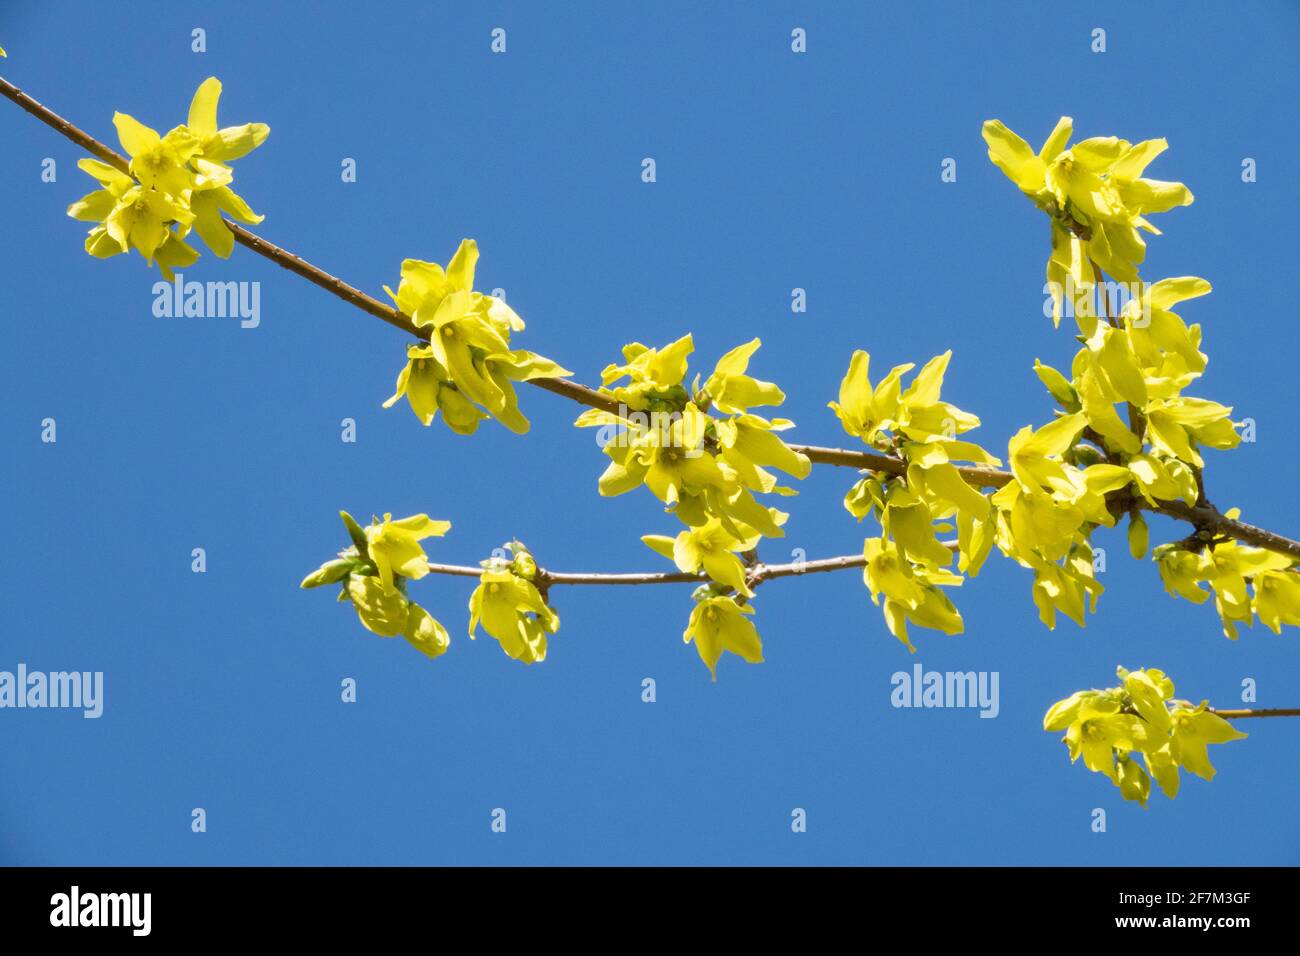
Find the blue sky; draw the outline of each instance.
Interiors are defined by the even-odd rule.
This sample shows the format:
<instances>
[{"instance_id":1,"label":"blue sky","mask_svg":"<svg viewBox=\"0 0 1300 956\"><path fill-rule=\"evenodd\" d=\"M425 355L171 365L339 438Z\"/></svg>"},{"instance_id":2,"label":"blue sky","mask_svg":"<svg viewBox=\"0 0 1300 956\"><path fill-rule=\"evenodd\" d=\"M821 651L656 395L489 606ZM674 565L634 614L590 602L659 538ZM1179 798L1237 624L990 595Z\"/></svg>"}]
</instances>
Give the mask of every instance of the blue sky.
<instances>
[{"instance_id":1,"label":"blue sky","mask_svg":"<svg viewBox=\"0 0 1300 956\"><path fill-rule=\"evenodd\" d=\"M555 591L562 626L545 663L528 668L464 634L471 581L431 577L412 590L453 631L452 649L437 662L363 631L348 608L296 582L346 542L335 513L426 512L454 523L430 557L470 565L514 535L556 570L662 570L638 536L677 531L648 492L601 500L594 487L605 460L568 401L528 388L521 397L534 429L520 438L489 422L469 440L381 406L404 359L404 336L248 252L200 259L187 278L261 282L261 326L151 315L153 272L138 257L93 261L63 208L91 188L74 146L7 103L0 107L0 253L5 279L0 418L9 581L0 598L0 669L104 671L105 714L0 710L0 862L59 864L421 864L1300 864L1300 824L1294 815L1300 724L1253 721L1249 740L1216 749L1213 784L1185 775L1182 795L1140 810L1039 728L1045 706L1075 689L1111 683L1115 665L1164 667L1186 696L1238 707L1242 679L1258 680L1260 706L1300 706L1300 644L1259 627L1227 642L1212 609L1174 601L1111 532L1101 608L1085 629L1039 625L1026 572L999 557L955 596L967 624L961 637L920 631L914 657L892 638L855 572L769 583L756 598L766 664L724 658L716 685L680 635L691 607L688 587ZM236 165L237 188L266 219L259 232L375 295L407 256L445 261L465 235L480 243L480 287L501 287L530 325L515 342L557 359L590 383L627 341L661 344L693 331L699 370L754 335L765 343L750 368L784 387L795 441L850 445L827 406L855 348L869 349L876 369L954 349L944 396L983 417L977 439L998 450L1019 427L1051 417L1032 360L1067 366L1076 343L1041 316L1047 224L986 159L979 124L996 116L1037 144L1064 113L1082 134L1170 140L1151 174L1188 183L1197 202L1162 217L1143 275L1205 275L1216 291L1182 310L1204 326L1210 369L1196 390L1257 421L1258 442L1210 457L1210 499L1272 529L1300 533L1295 491L1295 308L1286 279L1294 272L1300 7L1292 3L1008 4L434 4L188 5L140 2L127 17L105 4L3 4L3 76L109 143L114 109L164 129L182 121L195 86L210 74L223 80L222 123L269 122L268 144ZM764 546L767 561L854 553L866 532L840 506L853 472L819 467L791 501L787 539ZM927 669L1000 672L1001 714L891 708L890 674L919 662ZM507 54L489 53L492 28L507 29ZM808 312L790 312L791 288L807 289ZM808 53L790 52L792 28L807 29ZM1108 810L1108 832L1090 832L1092 808ZM358 702L339 702L344 677L358 681ZM358 442L339 441L342 418L357 420ZM193 807L208 811L207 833L190 832ZM190 52L192 28L207 30L207 53ZM342 158L357 160L357 183L340 182ZM1090 52L1092 28L1107 29L1107 52ZM45 417L58 420L57 444L40 442ZM808 811L807 833L790 832L794 807ZM1242 158L1257 160L1258 182L1241 182ZM657 183L640 181L642 158L656 159ZM207 573L190 572L194 547L207 550ZM506 834L488 828L495 807L508 811ZM644 677L657 680L657 703L640 701ZM957 182L939 181L944 158L957 160ZM57 182L40 181L43 158L57 161ZM1160 519L1153 542L1185 533Z\"/></svg>"}]
</instances>

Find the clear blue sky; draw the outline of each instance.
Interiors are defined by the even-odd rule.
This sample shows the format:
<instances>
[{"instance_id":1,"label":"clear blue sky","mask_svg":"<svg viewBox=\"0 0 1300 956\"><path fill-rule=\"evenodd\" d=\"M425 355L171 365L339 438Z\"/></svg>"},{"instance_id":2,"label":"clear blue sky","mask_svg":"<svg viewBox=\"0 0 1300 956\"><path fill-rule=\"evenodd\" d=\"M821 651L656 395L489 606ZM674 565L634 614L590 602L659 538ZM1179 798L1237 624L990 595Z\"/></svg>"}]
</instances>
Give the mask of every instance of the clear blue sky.
<instances>
[{"instance_id":1,"label":"clear blue sky","mask_svg":"<svg viewBox=\"0 0 1300 956\"><path fill-rule=\"evenodd\" d=\"M437 662L365 632L331 593L298 591L298 579L346 542L335 512L426 512L454 523L431 557L470 565L515 535L558 570L661 570L638 536L677 530L647 492L600 500L594 486L605 461L569 402L529 388L521 395L534 430L520 438L489 422L470 440L381 406L404 359L405 337L249 252L201 259L189 278L261 282L261 327L243 331L230 319L154 319L151 272L138 257L93 261L63 208L91 188L74 146L7 103L0 106L0 260L4 263L0 422L8 563L0 610L0 668L104 670L107 710L98 722L64 711L0 711L0 862L53 864L450 863L1300 864L1297 788L1300 723L1255 721L1249 740L1216 749L1217 781L1185 777L1181 797L1132 806L1039 728L1044 707L1075 689L1111 683L1115 665L1165 667L1185 695L1237 706L1242 678L1258 680L1260 706L1300 706L1300 643L1257 627L1229 643L1211 609L1174 601L1112 532L1101 612L1085 628L1042 629L1029 597L1030 575L1000 557L956 596L968 629L956 638L922 631L914 657L889 635L855 572L771 583L756 600L767 663L723 659L716 684L680 636L690 610L689 588L556 591L563 626L545 663L527 668L464 634L470 581L431 577L412 589L453 631L452 650ZM589 383L627 340L659 344L693 331L704 372L721 352L756 335L765 343L751 368L785 388L796 441L848 444L828 408L853 349L870 349L876 369L955 349L944 395L984 418L976 437L991 448L1051 412L1032 360L1066 366L1076 344L1041 315L1047 224L986 159L979 124L997 116L1037 144L1064 113L1082 134L1170 140L1152 174L1189 183L1197 203L1162 217L1144 275L1205 275L1216 291L1182 311L1204 327L1211 368L1196 390L1257 420L1258 442L1210 458L1210 498L1262 525L1300 533L1296 491L1296 177L1300 10L1294 3L1004 4L342 4L137 5L4 3L0 18L4 76L108 142L115 108L162 129L183 121L194 86L211 74L223 80L222 123L269 122L270 141L236 166L237 188L266 219L262 234L377 295L407 256L445 261L465 235L479 240L481 287L503 287L530 327L515 341L559 360ZM768 561L855 552L865 534L839 504L853 473L823 467L799 487L785 541L764 546ZM890 707L890 674L920 661L926 669L1000 671L1001 716ZM1109 811L1109 832L1089 832L1092 807ZM489 31L507 29L508 53L489 53ZM808 313L790 313L791 288L807 288ZM489 832L492 808L508 809L508 833ZM58 444L40 443L43 418L58 419ZM190 832L191 808L207 809L208 833ZM342 678L358 681L358 703L339 702ZM357 419L357 444L338 440L343 417ZM1090 30L1106 28L1108 52L1090 53ZM207 549L207 574L190 573L192 548ZM1242 157L1257 159L1258 183L1240 181ZM808 833L790 832L793 807L807 809ZM808 30L808 53L789 51L795 26ZM190 52L193 27L206 28L208 53ZM342 158L357 159L358 182L340 182ZM957 183L939 181L944 157L957 159ZM657 160L658 183L640 182L645 156ZM640 701L642 678L657 680L658 702ZM40 181L43 158L57 160L57 182ZM1158 521L1153 541L1184 531Z\"/></svg>"}]
</instances>

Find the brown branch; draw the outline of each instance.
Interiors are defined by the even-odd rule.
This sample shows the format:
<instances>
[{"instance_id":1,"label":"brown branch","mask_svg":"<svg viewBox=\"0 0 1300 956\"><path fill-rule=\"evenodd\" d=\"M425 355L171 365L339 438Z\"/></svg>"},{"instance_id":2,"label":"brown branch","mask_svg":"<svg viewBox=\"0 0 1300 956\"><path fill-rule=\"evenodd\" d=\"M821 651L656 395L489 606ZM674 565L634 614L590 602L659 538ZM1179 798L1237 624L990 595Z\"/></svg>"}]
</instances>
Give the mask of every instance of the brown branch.
<instances>
[{"instance_id":1,"label":"brown branch","mask_svg":"<svg viewBox=\"0 0 1300 956\"><path fill-rule=\"evenodd\" d=\"M125 159L111 149L60 116L33 99L15 86L0 77L0 93L26 111L100 159L129 175L129 164Z\"/></svg>"},{"instance_id":2,"label":"brown branch","mask_svg":"<svg viewBox=\"0 0 1300 956\"><path fill-rule=\"evenodd\" d=\"M372 297L292 253L260 237L236 223L225 220L237 243L298 275L365 312L419 338L428 338L405 314ZM1300 560L1300 542L1229 518L1207 506L1192 508L1181 502L1162 502L1154 507L1141 500L1136 506L1197 524L1198 528L1208 529ZM0 94L100 159L129 175L128 160L0 77ZM791 444L792 449L808 456L812 462L903 475L908 465L902 459L871 452ZM618 403L603 392L566 379L532 379L532 385L587 406L611 412L619 411ZM1010 472L968 466L958 467L964 479L976 487L1000 488L1012 480Z\"/></svg>"},{"instance_id":3,"label":"brown branch","mask_svg":"<svg viewBox=\"0 0 1300 956\"><path fill-rule=\"evenodd\" d=\"M609 573L601 572L558 572L538 567L534 579L539 587L566 585L617 586L624 585L683 584L707 584L712 580L704 573L680 572ZM749 586L754 587L768 580L805 574L820 573L864 567L866 562L862 554L851 555L776 565L757 564L748 570ZM428 562L429 573L478 578L484 572L481 567L456 565ZM956 542L946 544L951 548L956 548Z\"/></svg>"},{"instance_id":4,"label":"brown branch","mask_svg":"<svg viewBox=\"0 0 1300 956\"><path fill-rule=\"evenodd\" d=\"M808 457L812 462L886 473L898 476L906 475L907 462L902 459L873 452L795 444L788 444L789 448ZM1010 472L972 466L957 466L957 470L967 482L977 487L1002 488L1014 478Z\"/></svg>"},{"instance_id":5,"label":"brown branch","mask_svg":"<svg viewBox=\"0 0 1300 956\"><path fill-rule=\"evenodd\" d=\"M1210 708L1210 712L1227 719L1238 719L1268 717L1289 717L1300 716L1300 708L1237 709L1218 709Z\"/></svg>"},{"instance_id":6,"label":"brown branch","mask_svg":"<svg viewBox=\"0 0 1300 956\"><path fill-rule=\"evenodd\" d=\"M704 573L680 572L613 573L595 572L557 572L538 567L534 579L540 588L555 585L639 585L689 583L698 585L710 583L711 579ZM862 554L849 555L783 564L770 564L756 563L747 568L747 578L751 587L757 587L768 580L866 567L866 557ZM478 578L483 572L483 568L428 562L429 573ZM942 544L950 550L956 551L959 546L957 541L947 541Z\"/></svg>"},{"instance_id":7,"label":"brown branch","mask_svg":"<svg viewBox=\"0 0 1300 956\"><path fill-rule=\"evenodd\" d=\"M1300 560L1300 542L1236 519L1228 518L1215 508L1208 506L1191 506L1182 501L1160 502L1155 508L1139 501L1139 507L1194 524L1198 529L1216 533Z\"/></svg>"}]
</instances>

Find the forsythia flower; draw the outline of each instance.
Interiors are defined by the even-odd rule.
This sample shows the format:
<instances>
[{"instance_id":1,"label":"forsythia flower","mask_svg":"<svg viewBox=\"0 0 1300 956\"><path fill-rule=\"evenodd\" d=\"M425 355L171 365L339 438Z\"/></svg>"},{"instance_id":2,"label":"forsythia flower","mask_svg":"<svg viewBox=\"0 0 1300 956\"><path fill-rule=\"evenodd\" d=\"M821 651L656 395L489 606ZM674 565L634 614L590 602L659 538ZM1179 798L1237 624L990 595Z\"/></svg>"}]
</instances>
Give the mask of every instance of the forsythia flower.
<instances>
[{"instance_id":1,"label":"forsythia flower","mask_svg":"<svg viewBox=\"0 0 1300 956\"><path fill-rule=\"evenodd\" d=\"M1053 317L1059 324L1062 289L1090 291L1095 280L1092 264L1124 282L1137 280L1137 267L1145 257L1145 245L1138 230L1160 233L1145 217L1193 202L1193 197L1184 185L1141 178L1146 166L1168 147L1161 138L1133 144L1115 137L1095 137L1067 146L1072 130L1072 119L1063 116L1038 153L999 120L987 120L982 129L991 160L1052 219L1052 252L1046 269L1055 304Z\"/></svg>"},{"instance_id":2,"label":"forsythia flower","mask_svg":"<svg viewBox=\"0 0 1300 956\"><path fill-rule=\"evenodd\" d=\"M954 459L995 466L1000 462L975 443L959 440L954 436L978 427L980 421L978 417L940 400L940 392L951 354L950 350L928 361L906 390L902 389L901 377L916 367L911 363L896 366L873 388L869 378L870 354L860 349L853 354L848 371L841 383L838 402L829 402L847 433L882 451L891 450L908 442L940 445Z\"/></svg>"},{"instance_id":3,"label":"forsythia flower","mask_svg":"<svg viewBox=\"0 0 1300 956\"><path fill-rule=\"evenodd\" d=\"M194 164L203 174L192 198L192 208L195 215L194 228L213 252L222 258L228 258L233 248L233 235L221 221L223 213L245 224L258 224L265 218L253 212L243 198L233 192L228 185L232 177L228 163L246 155L265 141L271 129L266 124L252 123L234 127L218 128L216 114L222 86L215 77L210 77L200 85L192 101L188 118L188 129L200 142L200 154Z\"/></svg>"},{"instance_id":4,"label":"forsythia flower","mask_svg":"<svg viewBox=\"0 0 1300 956\"><path fill-rule=\"evenodd\" d=\"M1044 731L1066 731L1064 739L1073 762L1082 757L1087 767L1108 777L1120 790L1122 797L1146 805L1152 778L1169 798L1175 798L1179 789L1180 766L1208 780L1216 773L1207 758L1206 746L1246 737L1209 709L1206 701L1195 707L1188 702L1173 699L1174 683L1161 671L1154 669L1128 671L1122 667L1116 669L1122 685L1102 690L1080 691L1053 705L1044 716ZM1145 770L1133 759L1141 753Z\"/></svg>"},{"instance_id":5,"label":"forsythia flower","mask_svg":"<svg viewBox=\"0 0 1300 956\"><path fill-rule=\"evenodd\" d=\"M423 514L393 521L390 514L363 530L347 512L339 512L354 544L302 580L301 588L313 588L334 583L343 584L338 600L351 602L363 626L381 637L404 636L415 648L431 658L438 657L448 649L450 638L444 626L405 595L405 581L410 578L420 578L428 573L427 559L418 541L425 537L444 534L450 527L449 522L433 521Z\"/></svg>"},{"instance_id":6,"label":"forsythia flower","mask_svg":"<svg viewBox=\"0 0 1300 956\"><path fill-rule=\"evenodd\" d=\"M480 621L486 631L499 642L503 651L510 657L528 664L545 660L547 649L547 634L557 633L560 622L558 614L548 605L534 583L537 568L531 554L517 541L505 547L514 555L509 559L495 558L482 562L484 570L469 603L470 614L469 633L472 640Z\"/></svg>"},{"instance_id":7,"label":"forsythia flower","mask_svg":"<svg viewBox=\"0 0 1300 956\"><path fill-rule=\"evenodd\" d=\"M172 265L189 265L197 258L198 253L183 240L195 217L184 202L166 194L137 185L132 178L99 161L82 158L77 166L98 180L104 188L86 195L68 207L68 215L79 220L99 223L89 233L85 244L86 252L98 258L109 258L134 247L151 264L157 259L161 270L170 278Z\"/></svg>"},{"instance_id":8,"label":"forsythia flower","mask_svg":"<svg viewBox=\"0 0 1300 956\"><path fill-rule=\"evenodd\" d=\"M1214 593L1216 609L1221 617L1225 638L1237 639L1237 623L1253 627L1255 613L1274 633L1280 633L1281 624L1300 625L1300 575L1297 562L1284 555L1231 541L1207 545L1200 551L1189 550L1178 543L1158 546L1152 553L1167 592L1200 605L1211 596L1202 586L1208 584ZM1239 516L1239 509L1230 509L1225 516L1235 519ZM1253 598L1248 592L1248 586L1253 586Z\"/></svg>"},{"instance_id":9,"label":"forsythia flower","mask_svg":"<svg viewBox=\"0 0 1300 956\"><path fill-rule=\"evenodd\" d=\"M387 586L393 586L395 575L417 580L428 574L427 556L418 541L431 536L443 536L451 527L450 522L432 520L425 513L393 521L391 514L386 513L382 521L377 521L365 529L367 550L378 571L381 581Z\"/></svg>"},{"instance_id":10,"label":"forsythia flower","mask_svg":"<svg viewBox=\"0 0 1300 956\"><path fill-rule=\"evenodd\" d=\"M427 426L440 408L449 427L461 434L473 433L483 415L473 407L479 405L509 429L520 434L529 430L529 421L520 413L513 382L541 378L560 378L573 374L548 359L525 350L511 350L509 342L510 332L524 329L524 322L503 300L473 291L478 251L475 241L465 238L445 269L436 263L412 259L403 261L398 291L383 287L399 308L418 327L427 331L429 344L408 348L408 363L398 379L396 394L384 404L389 408L405 393L415 414Z\"/></svg>"},{"instance_id":11,"label":"forsythia flower","mask_svg":"<svg viewBox=\"0 0 1300 956\"><path fill-rule=\"evenodd\" d=\"M1246 734L1238 731L1220 717L1208 710L1208 702L1202 702L1198 707L1176 709L1172 716L1173 731L1171 755L1175 762L1206 780L1212 780L1216 771L1208 759L1207 744L1219 744L1246 738Z\"/></svg>"},{"instance_id":12,"label":"forsythia flower","mask_svg":"<svg viewBox=\"0 0 1300 956\"><path fill-rule=\"evenodd\" d=\"M1106 495L1126 488L1135 477L1123 466L1091 460L1075 443L1088 421L1085 412L1074 412L1036 430L1027 425L1009 441L1009 458L1014 479L991 497L996 511L996 543L1001 551L1035 573L1032 595L1044 625L1054 630L1058 610L1084 627L1086 611L1095 611L1096 601L1104 589L1096 578L1090 536L1096 526L1114 526ZM1039 373L1052 388L1052 376Z\"/></svg>"},{"instance_id":13,"label":"forsythia flower","mask_svg":"<svg viewBox=\"0 0 1300 956\"><path fill-rule=\"evenodd\" d=\"M871 593L873 603L880 605L880 595L884 595L884 617L891 633L913 653L917 650L910 642L907 627L909 622L951 635L963 632L964 626L960 613L939 587L961 585L962 576L935 567L909 562L895 541L883 537L867 539L864 544L864 581Z\"/></svg>"},{"instance_id":14,"label":"forsythia flower","mask_svg":"<svg viewBox=\"0 0 1300 956\"><path fill-rule=\"evenodd\" d=\"M709 397L713 407L726 414L745 415L751 406L777 406L784 402L785 396L781 389L773 383L755 379L746 374L749 359L761 345L761 339L756 338L745 344L734 348L718 361L713 372L705 382L704 391Z\"/></svg>"},{"instance_id":15,"label":"forsythia flower","mask_svg":"<svg viewBox=\"0 0 1300 956\"><path fill-rule=\"evenodd\" d=\"M844 505L859 521L871 513L879 520L884 535L864 542L864 579L877 605L884 594L883 611L889 631L914 653L907 631L908 622L954 634L964 629L960 614L939 587L961 585L964 574L977 575L994 542L991 501L970 485L955 462L964 461L983 466L1001 463L977 444L955 437L980 425L978 417L940 399L951 351L931 358L904 389L902 378L915 367L910 363L894 367L876 386L870 382L868 353L860 350L854 353L835 402L830 403L846 432L876 450L907 463L904 475L866 474L845 494ZM938 530L951 530L954 519L958 533L956 545L960 574L948 570L954 550L937 538Z\"/></svg>"},{"instance_id":16,"label":"forsythia flower","mask_svg":"<svg viewBox=\"0 0 1300 956\"><path fill-rule=\"evenodd\" d=\"M761 640L753 623L744 617L755 613L752 606L738 603L734 597L716 594L706 587L697 590L697 602L682 639L687 644L693 640L700 658L710 670L713 681L717 681L716 666L723 652L728 651L739 656L751 664L763 662Z\"/></svg>"},{"instance_id":17,"label":"forsythia flower","mask_svg":"<svg viewBox=\"0 0 1300 956\"><path fill-rule=\"evenodd\" d=\"M113 118L122 147L130 155L129 176L103 163L85 158L77 165L99 181L103 188L70 205L67 213L76 219L99 223L90 231L85 247L90 254L103 259L135 248L151 265L156 261L167 279L173 278L172 269L192 264L199 254L184 241L192 227L217 256L228 257L233 247L233 236L221 220L222 212L252 225L263 220L228 186L234 177L227 163L259 146L270 132L264 123L216 129L216 107L222 85L214 77L201 84L193 99L188 122L162 135L126 114L116 113Z\"/></svg>"},{"instance_id":18,"label":"forsythia flower","mask_svg":"<svg viewBox=\"0 0 1300 956\"><path fill-rule=\"evenodd\" d=\"M618 366L611 363L601 372L602 390L633 411L680 409L690 397L682 385L688 366L688 357L693 351L693 337L688 334L661 349L649 348L638 342L627 344L622 350L626 365ZM631 380L629 384L611 389L607 386L625 377Z\"/></svg>"},{"instance_id":19,"label":"forsythia flower","mask_svg":"<svg viewBox=\"0 0 1300 956\"><path fill-rule=\"evenodd\" d=\"M744 538L737 538L716 518L712 518L703 525L680 532L675 538L647 535L641 539L649 547L673 561L682 572L697 573L703 570L714 582L730 588L747 597L754 596L747 583L745 568L737 554L749 551L756 546L761 536L750 529L741 529L749 533Z\"/></svg>"},{"instance_id":20,"label":"forsythia flower","mask_svg":"<svg viewBox=\"0 0 1300 956\"><path fill-rule=\"evenodd\" d=\"M462 395L452 382L448 373L433 355L433 349L428 346L408 346L408 363L399 374L394 395L383 403L383 407L389 408L405 395L412 410L425 426L429 425L439 410L443 411L443 421L455 432L466 435L475 433L480 421L489 417Z\"/></svg>"},{"instance_id":21,"label":"forsythia flower","mask_svg":"<svg viewBox=\"0 0 1300 956\"><path fill-rule=\"evenodd\" d=\"M1276 633L1280 633L1282 625L1300 626L1300 575L1293 567L1290 571L1268 570L1256 573L1253 580L1254 593L1252 607L1262 623Z\"/></svg>"}]
</instances>

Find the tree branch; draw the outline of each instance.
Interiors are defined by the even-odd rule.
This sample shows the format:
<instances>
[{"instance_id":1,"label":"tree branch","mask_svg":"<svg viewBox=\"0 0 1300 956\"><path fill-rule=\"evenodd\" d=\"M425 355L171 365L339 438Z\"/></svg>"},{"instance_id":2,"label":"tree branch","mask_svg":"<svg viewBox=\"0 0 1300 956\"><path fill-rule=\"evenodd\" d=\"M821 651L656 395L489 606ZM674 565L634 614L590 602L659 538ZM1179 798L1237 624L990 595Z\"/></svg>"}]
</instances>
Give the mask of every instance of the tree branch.
<instances>
[{"instance_id":1,"label":"tree branch","mask_svg":"<svg viewBox=\"0 0 1300 956\"><path fill-rule=\"evenodd\" d=\"M417 328L409 317L294 254L266 240L229 220L224 221L238 243L371 315L418 338L427 339L427 333ZM1182 502L1161 502L1154 506L1140 499L1132 503L1138 507L1192 523L1202 530L1209 530L1300 560L1300 542L1230 518L1206 505L1191 507ZM101 160L129 175L129 163L126 158L52 111L1 77L0 94ZM791 448L817 463L902 475L908 466L902 459L871 452L790 444ZM619 403L602 392L568 379L530 379L529 384L592 408L618 413ZM1000 488L1012 480L1010 472L967 466L958 467L965 481L977 487Z\"/></svg>"},{"instance_id":2,"label":"tree branch","mask_svg":"<svg viewBox=\"0 0 1300 956\"><path fill-rule=\"evenodd\" d=\"M708 584L711 580L705 573L677 572L613 573L595 572L558 572L539 567L536 572L535 581L539 586L578 585L604 586L670 584ZM820 573L864 567L866 563L864 555L858 554L785 564L755 564L747 572L750 586L755 587L768 580L806 574ZM483 568L428 562L429 573L478 578L483 572ZM947 543L948 548L956 548L956 543Z\"/></svg>"},{"instance_id":3,"label":"tree branch","mask_svg":"<svg viewBox=\"0 0 1300 956\"><path fill-rule=\"evenodd\" d=\"M1300 708L1238 709L1234 710L1226 709L1222 710L1210 708L1210 711L1225 719L1238 719L1268 717L1289 717L1300 716Z\"/></svg>"}]
</instances>

